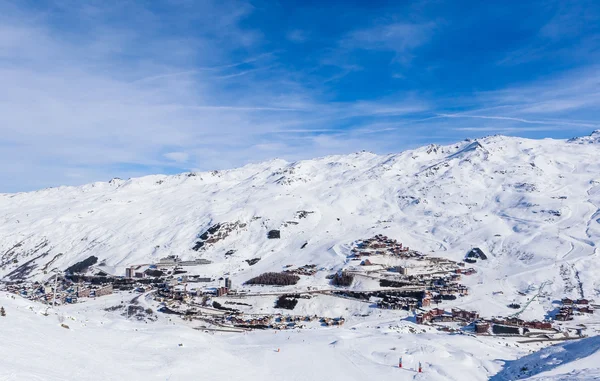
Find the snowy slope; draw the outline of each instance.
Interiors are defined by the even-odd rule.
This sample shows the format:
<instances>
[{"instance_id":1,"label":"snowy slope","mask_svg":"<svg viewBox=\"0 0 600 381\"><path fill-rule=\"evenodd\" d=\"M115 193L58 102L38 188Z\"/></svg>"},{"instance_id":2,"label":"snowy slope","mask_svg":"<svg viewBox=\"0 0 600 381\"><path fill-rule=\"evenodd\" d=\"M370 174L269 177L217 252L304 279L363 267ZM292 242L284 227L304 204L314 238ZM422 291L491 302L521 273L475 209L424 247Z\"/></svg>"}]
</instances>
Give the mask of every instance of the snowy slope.
<instances>
[{"instance_id":1,"label":"snowy slope","mask_svg":"<svg viewBox=\"0 0 600 381\"><path fill-rule=\"evenodd\" d=\"M488 340L477 340L464 335L443 335L422 331L412 323L382 322L366 322L359 326L284 332L258 331L241 334L222 333L206 334L181 324L174 324L162 315L157 323L151 324L129 321L123 317L105 312L103 308L119 303L121 296L114 295L48 312L48 316L42 315L45 307L0 292L0 304L7 310L7 316L0 318L2 341L0 348L0 381L39 380L49 381L78 380L214 380L218 379L256 381L260 380L313 381L338 380L363 381L375 379L416 380L485 380L501 367L494 360L500 358L513 358L523 352L513 346L496 346ZM397 368L399 356L403 357L403 369ZM416 373L419 361L423 364L423 373ZM60 321L68 325L69 329L61 328Z\"/></svg>"},{"instance_id":2,"label":"snowy slope","mask_svg":"<svg viewBox=\"0 0 600 381\"><path fill-rule=\"evenodd\" d=\"M532 140L496 136L444 146L433 145L384 157L365 152L291 163L275 160L228 171L145 177L0 196L0 279L45 278L49 269L62 269L95 254L106 269L122 276L127 265L152 263L170 254L186 259L205 258L214 263L194 268L197 272L214 277L230 271L236 285L265 271L279 271L286 265L316 264L327 270L302 279L297 288L328 284L323 276L344 265L352 242L382 233L422 252L460 260L471 247L480 247L490 259L476 262L477 274L462 279L470 288L470 295L447 304L478 310L483 317L511 314L507 302L527 303L545 282L543 291L521 316L527 319L541 319L552 314L556 300L566 296L597 299L600 288L598 249L600 238L600 134L567 140ZM104 310L128 297L125 292L58 308L44 317L46 307L0 292L0 303L8 313L0 319L0 380L137 380L233 379L330 380L334 379L471 380L531 378L537 380L584 380L600 378L599 337L564 343L530 354L546 344L519 344L515 339L449 334L413 324L407 312L372 309L368 304L325 296L299 302L298 312L349 318L344 328L323 328L289 332L258 331L245 334L205 334L160 313L156 324L135 322ZM263 296L254 301L260 308L272 309L275 296ZM594 317L582 316L576 322L587 324L590 336L597 332ZM202 240L201 235L219 223L214 241ZM281 229L281 239L267 239L268 230ZM398 357L402 355L406 369L397 369ZM424 374L414 372L419 361L423 362ZM262 258L252 267L244 260ZM370 287L357 279L355 287ZM62 319L71 329L59 327Z\"/></svg>"},{"instance_id":3,"label":"snowy slope","mask_svg":"<svg viewBox=\"0 0 600 381\"><path fill-rule=\"evenodd\" d=\"M544 380L600 380L600 335L580 340L552 346L514 361L509 361L501 372L492 377L490 381L507 381L520 379L535 380L539 381Z\"/></svg>"},{"instance_id":4,"label":"snowy slope","mask_svg":"<svg viewBox=\"0 0 600 381\"><path fill-rule=\"evenodd\" d=\"M384 233L417 250L460 260L469 248L479 247L489 254L490 260L478 263L478 273L472 283L485 282L489 287L478 288L474 300L484 300L496 289L530 292L547 280L553 282L545 290L550 298L558 298L564 295L594 297L600 285L597 245L600 241L600 146L597 131L590 137L568 140L534 140L497 136L445 146L432 145L403 153L380 156L367 152L289 163L279 160L249 165L234 170L147 177L41 190L36 192L0 195L0 278L15 279L19 277L43 277L43 271L56 267L62 269L93 254L110 269L122 275L126 266L154 262L164 256L174 254L186 259L204 258L214 262L201 270L214 275L232 271L234 282L242 282L263 271L280 269L287 264L302 265L312 263L328 268L341 267L349 244L358 239ZM192 250L200 235L217 222L231 229L225 238L196 251ZM266 233L271 229L281 229L281 240L269 240ZM262 258L251 268L244 260ZM229 250L236 250L232 256L224 257Z\"/></svg>"}]
</instances>

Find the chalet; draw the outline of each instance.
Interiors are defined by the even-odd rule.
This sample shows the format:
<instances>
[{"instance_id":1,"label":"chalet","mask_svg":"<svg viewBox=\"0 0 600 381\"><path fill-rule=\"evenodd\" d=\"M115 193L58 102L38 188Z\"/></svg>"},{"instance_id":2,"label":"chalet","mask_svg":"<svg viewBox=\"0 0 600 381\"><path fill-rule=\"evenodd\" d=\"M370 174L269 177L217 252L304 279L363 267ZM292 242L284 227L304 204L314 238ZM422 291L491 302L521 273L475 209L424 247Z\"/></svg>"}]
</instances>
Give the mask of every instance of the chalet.
<instances>
[{"instance_id":1,"label":"chalet","mask_svg":"<svg viewBox=\"0 0 600 381\"><path fill-rule=\"evenodd\" d=\"M450 322L454 321L454 319L451 314L446 313L442 315L433 316L431 320L434 322Z\"/></svg>"},{"instance_id":2,"label":"chalet","mask_svg":"<svg viewBox=\"0 0 600 381\"><path fill-rule=\"evenodd\" d=\"M458 320L471 321L479 318L479 314L477 312L473 311L468 311L456 308L453 308L451 312L454 319Z\"/></svg>"},{"instance_id":3,"label":"chalet","mask_svg":"<svg viewBox=\"0 0 600 381\"><path fill-rule=\"evenodd\" d=\"M516 317L509 317L505 319L505 323L506 325L517 326L521 326L525 324L525 321Z\"/></svg>"},{"instance_id":4,"label":"chalet","mask_svg":"<svg viewBox=\"0 0 600 381\"><path fill-rule=\"evenodd\" d=\"M561 308L559 313L555 315L555 320L560 321L564 321L573 320L572 313L572 308L568 308L562 307L564 308Z\"/></svg>"},{"instance_id":5,"label":"chalet","mask_svg":"<svg viewBox=\"0 0 600 381\"><path fill-rule=\"evenodd\" d=\"M90 297L91 291L89 288L86 288L78 287L77 292L77 296L78 298L85 297Z\"/></svg>"},{"instance_id":6,"label":"chalet","mask_svg":"<svg viewBox=\"0 0 600 381\"><path fill-rule=\"evenodd\" d=\"M174 255L170 255L168 256L160 259L160 260L158 264L160 266L173 266L177 264L180 260L178 256Z\"/></svg>"},{"instance_id":7,"label":"chalet","mask_svg":"<svg viewBox=\"0 0 600 381\"><path fill-rule=\"evenodd\" d=\"M581 298L583 299L579 299L574 302L575 304L582 305L587 305L589 304L589 300L585 299Z\"/></svg>"},{"instance_id":8,"label":"chalet","mask_svg":"<svg viewBox=\"0 0 600 381\"><path fill-rule=\"evenodd\" d=\"M542 322L538 321L529 321L524 323L524 326L530 328L544 330L551 330L552 328L552 323L547 321Z\"/></svg>"},{"instance_id":9,"label":"chalet","mask_svg":"<svg viewBox=\"0 0 600 381\"><path fill-rule=\"evenodd\" d=\"M461 284L459 284L456 289L457 292L462 295L468 295L469 293L469 288Z\"/></svg>"},{"instance_id":10,"label":"chalet","mask_svg":"<svg viewBox=\"0 0 600 381\"><path fill-rule=\"evenodd\" d=\"M489 332L490 327L490 323L485 321L475 322L475 330L477 334L488 334Z\"/></svg>"},{"instance_id":11,"label":"chalet","mask_svg":"<svg viewBox=\"0 0 600 381\"><path fill-rule=\"evenodd\" d=\"M111 284L109 284L105 286L95 290L95 296L98 297L99 297L111 294L113 293L113 285Z\"/></svg>"},{"instance_id":12,"label":"chalet","mask_svg":"<svg viewBox=\"0 0 600 381\"><path fill-rule=\"evenodd\" d=\"M416 323L419 324L425 324L429 322L430 322L432 317L430 312L426 312L428 313L421 313L416 315Z\"/></svg>"},{"instance_id":13,"label":"chalet","mask_svg":"<svg viewBox=\"0 0 600 381\"><path fill-rule=\"evenodd\" d=\"M453 316L442 309L435 308L427 312L418 314L416 316L416 320L417 324L425 324L431 322L448 322L453 321Z\"/></svg>"},{"instance_id":14,"label":"chalet","mask_svg":"<svg viewBox=\"0 0 600 381\"><path fill-rule=\"evenodd\" d=\"M571 305L573 304L573 300L572 300L568 298L563 298L561 301L563 305Z\"/></svg>"},{"instance_id":15,"label":"chalet","mask_svg":"<svg viewBox=\"0 0 600 381\"><path fill-rule=\"evenodd\" d=\"M429 307L431 304L432 296L431 292L427 291L425 291L424 296L421 301L421 307Z\"/></svg>"},{"instance_id":16,"label":"chalet","mask_svg":"<svg viewBox=\"0 0 600 381\"><path fill-rule=\"evenodd\" d=\"M594 313L594 309L591 307L586 305L586 306L577 307L576 310L577 311L581 313L585 313L592 314Z\"/></svg>"}]
</instances>

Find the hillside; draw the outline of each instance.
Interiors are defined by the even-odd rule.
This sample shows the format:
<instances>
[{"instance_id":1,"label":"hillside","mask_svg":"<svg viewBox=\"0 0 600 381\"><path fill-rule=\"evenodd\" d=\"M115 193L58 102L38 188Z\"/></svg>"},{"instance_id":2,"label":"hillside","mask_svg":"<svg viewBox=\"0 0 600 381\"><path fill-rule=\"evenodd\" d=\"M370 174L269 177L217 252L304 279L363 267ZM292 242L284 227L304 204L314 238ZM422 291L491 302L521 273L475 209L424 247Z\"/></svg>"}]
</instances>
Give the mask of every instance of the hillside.
<instances>
[{"instance_id":1,"label":"hillside","mask_svg":"<svg viewBox=\"0 0 600 381\"><path fill-rule=\"evenodd\" d=\"M44 269L55 267L63 269L92 255L116 273L123 274L127 265L153 262L168 255L177 255L185 259L204 258L214 262L206 268L208 272L232 271L240 281L259 271L278 268L289 262L299 265L311 263L334 268L344 262L339 250L357 239L383 233L415 249L460 260L471 247L481 247L491 257L483 269L510 287L522 288L551 279L554 293L594 295L600 287L594 273L598 268L596 245L600 238L600 148L597 131L590 137L569 140L534 140L497 136L445 146L433 145L392 155L380 156L366 152L290 163L279 160L250 165L234 170L147 177L41 190L36 192L0 195L0 275L7 279L39 276ZM222 225L218 240L194 251L199 236L217 223ZM272 229L281 230L281 239L267 239L267 232ZM253 268L243 261L252 258L262 258Z\"/></svg>"},{"instance_id":2,"label":"hillside","mask_svg":"<svg viewBox=\"0 0 600 381\"><path fill-rule=\"evenodd\" d=\"M600 362L600 336L595 336L578 341L552 346L514 361L509 361L501 372L492 377L490 381L505 381L521 379L542 380L596 380L600 378L600 370L598 366Z\"/></svg>"},{"instance_id":3,"label":"hillside","mask_svg":"<svg viewBox=\"0 0 600 381\"><path fill-rule=\"evenodd\" d=\"M360 381L374 375L404 379L484 379L494 376L498 380L531 377L538 379L582 379L596 371L598 321L593 311L600 289L598 246L600 239L600 131L590 136L568 140L533 140L496 136L444 146L433 145L384 157L366 152L288 163L279 159L227 171L161 175L0 196L0 286L13 294L0 293L7 316L0 319L11 327L5 358L8 379L60 379L66 373L52 369L52 363L69 370L77 363L87 363L98 379L118 376L99 359L113 362L125 355L130 379L146 379L150 375L190 377L184 365L200 351L211 364L201 370L215 377L262 379L267 375L285 378L296 359L321 365L310 379L330 379L335 374ZM54 344L65 343L69 353L30 369L24 365L30 356L41 356L40 336ZM282 286L267 286L245 283L262 273L292 271L283 277ZM163 270L152 287L129 272L133 268ZM53 281L50 273L55 269L88 276L103 273L114 276ZM433 317L432 294L446 311L433 322L418 320ZM233 358L242 360L248 372L225 372ZM510 327L493 319L516 315L525 320ZM232 293L219 294L223 280L233 282ZM559 308L571 308L569 320L558 321ZM140 362L143 357L171 364L163 367ZM522 327L544 320L552 329L529 326L532 332ZM574 307L564 307L563 298L579 299ZM88 355L79 342L99 348ZM132 346L116 351L123 336ZM50 308L54 290L59 296L59 306ZM353 273L348 285L333 283ZM15 350L22 339L28 350ZM170 255L183 261L168 265ZM425 374L414 372L422 361ZM496 324L478 331L477 324ZM407 369L396 367L401 356ZM62 320L71 326L68 331L59 325ZM331 280L335 271L348 271ZM302 374L301 362L292 367ZM130 282L120 289L119 281Z\"/></svg>"}]
</instances>

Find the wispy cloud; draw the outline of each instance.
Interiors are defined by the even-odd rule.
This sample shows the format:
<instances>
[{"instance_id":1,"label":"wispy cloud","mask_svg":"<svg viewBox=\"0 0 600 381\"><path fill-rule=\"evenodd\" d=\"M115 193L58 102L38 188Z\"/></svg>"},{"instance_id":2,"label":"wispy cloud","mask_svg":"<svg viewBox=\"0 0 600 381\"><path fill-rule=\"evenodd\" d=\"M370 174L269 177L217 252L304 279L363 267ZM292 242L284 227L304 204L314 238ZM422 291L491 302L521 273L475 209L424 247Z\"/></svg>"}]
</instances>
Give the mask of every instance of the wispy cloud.
<instances>
[{"instance_id":1,"label":"wispy cloud","mask_svg":"<svg viewBox=\"0 0 600 381\"><path fill-rule=\"evenodd\" d=\"M396 60L406 63L412 58L412 50L428 42L435 30L435 22L419 23L394 22L374 26L369 28L354 31L348 34L341 42L342 47L349 49L378 50L383 51L390 51L396 53Z\"/></svg>"},{"instance_id":2,"label":"wispy cloud","mask_svg":"<svg viewBox=\"0 0 600 381\"><path fill-rule=\"evenodd\" d=\"M301 43L305 42L308 38L308 32L299 29L295 29L290 31L286 34L286 38L290 41L296 43Z\"/></svg>"},{"instance_id":3,"label":"wispy cloud","mask_svg":"<svg viewBox=\"0 0 600 381\"><path fill-rule=\"evenodd\" d=\"M114 23L112 11L99 8L96 13L73 4L68 12L85 19L95 27L72 38L71 31L56 29L51 15L32 9L8 9L0 19L0 115L2 142L9 142L9 148L0 151L0 162L10 162L16 157L22 158L19 166L0 166L1 173L16 180L13 189L37 187L50 184L73 183L153 172L170 172L202 167L206 169L235 166L275 155L296 158L326 153L322 141L336 141L335 150L361 149L361 142L342 138L337 122L345 119L347 128L353 129L366 122L355 118L405 115L423 110L425 106L417 99L395 102L327 102L317 89L310 89L298 78L280 68L274 68L275 53L258 49L260 34L242 28L239 23L253 8L244 6L231 14L231 7L206 3L217 23L207 23L192 40L182 36L153 36L152 40L147 39L157 18L151 9L137 8L129 10L139 16L135 30L121 23L114 26L111 33L104 33ZM30 178L28 173L41 171L46 175ZM206 17L200 14L189 14L190 20Z\"/></svg>"},{"instance_id":4,"label":"wispy cloud","mask_svg":"<svg viewBox=\"0 0 600 381\"><path fill-rule=\"evenodd\" d=\"M292 22L261 28L265 10L245 1L94 2L62 1L43 4L0 1L0 177L14 179L0 191L28 190L49 185L69 184L162 172L170 173L194 169L221 169L275 157L291 160L367 149L378 152L392 152L431 142L449 141L489 132L519 134L557 130L584 131L597 127L600 107L600 71L593 67L564 69L563 74L497 84L488 89L469 82L465 87L483 90L456 92L435 81L426 91L422 87L431 74L426 67L422 71L414 61L435 39L445 37L436 17L405 17L403 12L370 18L355 9L357 23L331 23L321 35L311 22L296 26ZM560 35L550 23L538 38L553 39ZM559 16L556 25L567 25ZM372 66L375 58L380 66Z\"/></svg>"},{"instance_id":5,"label":"wispy cloud","mask_svg":"<svg viewBox=\"0 0 600 381\"><path fill-rule=\"evenodd\" d=\"M187 152L169 152L162 155L166 158L175 162L180 163L185 163L189 160L190 156Z\"/></svg>"},{"instance_id":6,"label":"wispy cloud","mask_svg":"<svg viewBox=\"0 0 600 381\"><path fill-rule=\"evenodd\" d=\"M566 120L530 120L521 118L501 116L494 116L459 114L439 114L440 117L451 118L464 118L487 119L505 121L511 121L529 124L555 125L570 126L585 127L589 128L598 126L598 124L573 122Z\"/></svg>"},{"instance_id":7,"label":"wispy cloud","mask_svg":"<svg viewBox=\"0 0 600 381\"><path fill-rule=\"evenodd\" d=\"M591 55L597 57L600 44L597 35L599 30L600 10L596 1L583 0L579 1L566 3L561 1L546 1L539 7L542 14L551 14L550 18L540 27L535 35L531 37L527 44L508 53L499 63L503 65L517 65L532 62L549 56L556 60L571 59L575 58L581 60L587 58Z\"/></svg>"},{"instance_id":8,"label":"wispy cloud","mask_svg":"<svg viewBox=\"0 0 600 381\"><path fill-rule=\"evenodd\" d=\"M185 71L179 71L179 72L163 74L146 77L133 81L133 83L149 82L151 81L168 78L172 77L181 76L192 75L198 73L198 70L187 70Z\"/></svg>"}]
</instances>

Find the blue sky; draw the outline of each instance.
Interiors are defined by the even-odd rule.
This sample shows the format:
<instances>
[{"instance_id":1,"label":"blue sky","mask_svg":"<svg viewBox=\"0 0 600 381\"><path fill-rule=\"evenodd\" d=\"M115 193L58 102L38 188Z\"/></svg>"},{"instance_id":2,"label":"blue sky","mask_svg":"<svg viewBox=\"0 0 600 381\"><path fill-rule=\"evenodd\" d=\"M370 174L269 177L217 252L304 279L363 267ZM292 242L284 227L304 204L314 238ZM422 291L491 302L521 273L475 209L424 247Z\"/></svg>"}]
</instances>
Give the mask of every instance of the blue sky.
<instances>
[{"instance_id":1,"label":"blue sky","mask_svg":"<svg viewBox=\"0 0 600 381\"><path fill-rule=\"evenodd\" d=\"M204 1L176 0L156 1L0 0L0 177L0 192L27 191L49 186L68 185L153 174L229 168L277 157L292 160L365 150L381 153L396 152L431 143L450 143L461 139L500 134L537 138L566 138L588 134L600 127L600 4L596 1L265 1Z\"/></svg>"}]
</instances>

